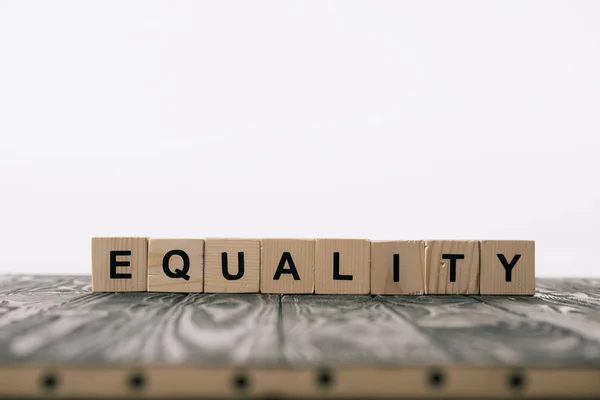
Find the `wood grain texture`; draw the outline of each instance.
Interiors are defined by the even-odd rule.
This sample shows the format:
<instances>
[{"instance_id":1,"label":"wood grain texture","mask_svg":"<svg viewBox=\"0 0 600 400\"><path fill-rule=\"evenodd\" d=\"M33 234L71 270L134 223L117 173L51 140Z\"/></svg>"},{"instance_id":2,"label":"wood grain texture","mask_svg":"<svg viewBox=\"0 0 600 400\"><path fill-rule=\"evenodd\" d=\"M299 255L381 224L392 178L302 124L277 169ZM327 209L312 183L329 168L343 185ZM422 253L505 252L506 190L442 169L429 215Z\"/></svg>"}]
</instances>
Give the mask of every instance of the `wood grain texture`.
<instances>
[{"instance_id":1,"label":"wood grain texture","mask_svg":"<svg viewBox=\"0 0 600 400\"><path fill-rule=\"evenodd\" d=\"M309 296L287 295L282 297L282 322L283 354L286 361L295 365L309 364L318 365L335 365L346 364L353 365L386 364L420 365L448 361L446 353L432 346L431 342L404 318L384 303L375 301L369 296L348 295L343 297L332 295Z\"/></svg>"},{"instance_id":2,"label":"wood grain texture","mask_svg":"<svg viewBox=\"0 0 600 400\"><path fill-rule=\"evenodd\" d=\"M600 279L597 278L593 279L577 278L565 279L547 279L549 278L541 279L536 279L536 294L539 298L544 299L552 303L560 303L564 305L573 305L596 309L600 309Z\"/></svg>"},{"instance_id":3,"label":"wood grain texture","mask_svg":"<svg viewBox=\"0 0 600 400\"><path fill-rule=\"evenodd\" d=\"M315 293L320 294L366 294L370 293L370 241L359 239L316 239L315 266ZM336 262L339 267L339 275L343 275L347 277L335 276Z\"/></svg>"},{"instance_id":4,"label":"wood grain texture","mask_svg":"<svg viewBox=\"0 0 600 400\"><path fill-rule=\"evenodd\" d=\"M581 335L578 331L544 321L536 320L487 305L477 300L481 296L377 296L375 300L388 304L392 309L418 328L430 341L450 355L452 363L464 365L546 366L585 365L600 365L600 342Z\"/></svg>"},{"instance_id":5,"label":"wood grain texture","mask_svg":"<svg viewBox=\"0 0 600 400\"><path fill-rule=\"evenodd\" d=\"M476 241L464 240L431 240L425 242L426 294L479 294L479 243ZM454 260L456 267L454 271L454 277L452 266L453 260L448 258L454 256L463 258Z\"/></svg>"},{"instance_id":6,"label":"wood grain texture","mask_svg":"<svg viewBox=\"0 0 600 400\"><path fill-rule=\"evenodd\" d=\"M278 330L279 302L277 296L250 294L212 294L110 293L85 296L47 311L4 327L0 332L0 363L48 362L97 364L104 363L231 365L271 364L279 361L279 341Z\"/></svg>"},{"instance_id":7,"label":"wood grain texture","mask_svg":"<svg viewBox=\"0 0 600 400\"><path fill-rule=\"evenodd\" d=\"M204 272L204 239L170 239L150 238L148 241L148 291L153 292L164 292L197 293L203 292ZM165 257L168 266L168 270L173 276L168 276L164 270ZM182 274L188 277L187 281Z\"/></svg>"},{"instance_id":8,"label":"wood grain texture","mask_svg":"<svg viewBox=\"0 0 600 400\"><path fill-rule=\"evenodd\" d=\"M88 295L91 291L91 276L44 276L10 275L0 278L0 331L7 325L27 318L78 298Z\"/></svg>"},{"instance_id":9,"label":"wood grain texture","mask_svg":"<svg viewBox=\"0 0 600 400\"><path fill-rule=\"evenodd\" d=\"M260 266L261 274L261 292L266 293L289 294L289 293L308 294L314 294L315 240L305 239L261 239L261 262ZM279 267L283 272L277 276L276 274Z\"/></svg>"},{"instance_id":10,"label":"wood grain texture","mask_svg":"<svg viewBox=\"0 0 600 400\"><path fill-rule=\"evenodd\" d=\"M590 341L600 342L600 314L598 305L582 304L568 297L556 296L541 294L535 296L519 297L503 296L499 297L491 296L483 296L476 298L480 302L525 318L536 323L543 323L558 327L572 333L571 337L578 336ZM600 351L592 346L588 354L600 361Z\"/></svg>"},{"instance_id":11,"label":"wood grain texture","mask_svg":"<svg viewBox=\"0 0 600 400\"><path fill-rule=\"evenodd\" d=\"M487 294L502 295L533 295L535 291L535 242L523 240L482 240L480 244L480 292L483 296Z\"/></svg>"},{"instance_id":12,"label":"wood grain texture","mask_svg":"<svg viewBox=\"0 0 600 400\"><path fill-rule=\"evenodd\" d=\"M414 294L416 295L425 293L425 273L424 269L425 245L424 241L371 241L371 294ZM398 273L395 277L395 257L397 261Z\"/></svg>"},{"instance_id":13,"label":"wood grain texture","mask_svg":"<svg viewBox=\"0 0 600 400\"><path fill-rule=\"evenodd\" d=\"M597 302L600 291L599 280L538 280L539 293L534 296L372 296L228 294L120 293L90 293L90 277L23 277L0 278L0 366L75 365L102 366L207 366L239 367L270 366L276 368L308 368L359 366L378 368L431 366L442 367L470 366L492 368L600 368L600 315Z\"/></svg>"},{"instance_id":14,"label":"wood grain texture","mask_svg":"<svg viewBox=\"0 0 600 400\"><path fill-rule=\"evenodd\" d=\"M260 289L260 239L241 239L227 238L221 239L213 238L205 239L205 277L204 290L208 293L258 293ZM227 271L233 278L229 280L224 276L223 269L223 253L227 253ZM239 258L239 254L243 254L243 274L240 270Z\"/></svg>"},{"instance_id":15,"label":"wood grain texture","mask_svg":"<svg viewBox=\"0 0 600 400\"><path fill-rule=\"evenodd\" d=\"M97 292L142 292L147 290L147 238L118 237L101 238L92 238L92 291ZM111 263L117 262L115 272L121 278L111 278ZM119 252L112 255L112 252Z\"/></svg>"}]
</instances>

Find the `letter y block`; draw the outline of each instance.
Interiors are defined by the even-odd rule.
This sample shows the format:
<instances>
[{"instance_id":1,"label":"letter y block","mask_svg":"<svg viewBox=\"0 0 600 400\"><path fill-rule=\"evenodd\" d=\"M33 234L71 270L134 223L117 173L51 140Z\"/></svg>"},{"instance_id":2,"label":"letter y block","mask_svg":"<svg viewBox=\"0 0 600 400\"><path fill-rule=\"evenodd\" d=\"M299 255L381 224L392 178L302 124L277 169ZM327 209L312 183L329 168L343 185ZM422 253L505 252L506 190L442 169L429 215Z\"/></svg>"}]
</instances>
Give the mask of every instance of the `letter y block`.
<instances>
[{"instance_id":1,"label":"letter y block","mask_svg":"<svg viewBox=\"0 0 600 400\"><path fill-rule=\"evenodd\" d=\"M535 242L526 240L485 240L480 242L481 260L481 271L480 290L482 295L533 295L535 291Z\"/></svg>"}]
</instances>

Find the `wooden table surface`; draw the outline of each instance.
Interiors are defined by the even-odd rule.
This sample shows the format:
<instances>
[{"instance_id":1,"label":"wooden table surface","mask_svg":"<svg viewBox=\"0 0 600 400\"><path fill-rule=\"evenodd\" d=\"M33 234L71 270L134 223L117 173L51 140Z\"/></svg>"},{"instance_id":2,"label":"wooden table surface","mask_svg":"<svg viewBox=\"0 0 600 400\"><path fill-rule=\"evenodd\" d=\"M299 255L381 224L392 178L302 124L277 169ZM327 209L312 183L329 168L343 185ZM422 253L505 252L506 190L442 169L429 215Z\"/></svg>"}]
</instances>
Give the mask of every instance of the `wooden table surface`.
<instances>
[{"instance_id":1,"label":"wooden table surface","mask_svg":"<svg viewBox=\"0 0 600 400\"><path fill-rule=\"evenodd\" d=\"M213 294L92 293L89 276L14 276L0 276L0 396L187 397L274 396L278 397L381 396L406 397L600 397L600 279L538 279L536 296L412 296Z\"/></svg>"}]
</instances>

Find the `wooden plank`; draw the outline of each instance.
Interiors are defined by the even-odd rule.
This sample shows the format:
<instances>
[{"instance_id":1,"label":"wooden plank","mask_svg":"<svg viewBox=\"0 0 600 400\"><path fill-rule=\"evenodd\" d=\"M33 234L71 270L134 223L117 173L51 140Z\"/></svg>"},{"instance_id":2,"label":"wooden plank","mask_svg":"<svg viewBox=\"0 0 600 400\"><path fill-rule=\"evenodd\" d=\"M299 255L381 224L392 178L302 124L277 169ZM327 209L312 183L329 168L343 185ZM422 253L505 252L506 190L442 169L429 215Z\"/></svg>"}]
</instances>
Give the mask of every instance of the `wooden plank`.
<instances>
[{"instance_id":1,"label":"wooden plank","mask_svg":"<svg viewBox=\"0 0 600 400\"><path fill-rule=\"evenodd\" d=\"M473 365L547 366L558 365L600 365L600 343L582 335L578 331L546 321L535 320L487 305L475 299L476 296L377 296L375 300L389 305L396 312L415 325L430 341L450 354L454 363ZM518 303L531 297L518 298Z\"/></svg>"},{"instance_id":2,"label":"wooden plank","mask_svg":"<svg viewBox=\"0 0 600 400\"><path fill-rule=\"evenodd\" d=\"M537 279L536 284L537 296L550 302L555 302L565 304L570 304L598 309L600 306L600 279L585 279L581 278L561 279L547 279Z\"/></svg>"},{"instance_id":3,"label":"wooden plank","mask_svg":"<svg viewBox=\"0 0 600 400\"><path fill-rule=\"evenodd\" d=\"M487 305L510 312L514 315L520 316L534 323L544 323L559 327L574 334L587 344L589 340L589 348L587 356L594 357L600 362L600 349L596 348L600 341L600 313L597 306L591 308L589 304L582 304L555 296L545 296L538 294L531 297L514 297L504 296L500 297L486 296L478 297L477 300Z\"/></svg>"},{"instance_id":4,"label":"wooden plank","mask_svg":"<svg viewBox=\"0 0 600 400\"><path fill-rule=\"evenodd\" d=\"M0 330L8 325L32 316L40 312L45 311L79 297L87 295L91 292L91 278L87 276L40 276L13 275L4 277L0 283Z\"/></svg>"},{"instance_id":5,"label":"wooden plank","mask_svg":"<svg viewBox=\"0 0 600 400\"><path fill-rule=\"evenodd\" d=\"M372 366L361 367L343 366L324 369L309 367L256 367L240 369L232 367L209 367L160 365L150 366L58 366L49 370L44 366L0 367L0 398L86 398L99 399L103 398L208 399L224 398L233 399L291 399L305 398L372 399L376 398L395 399L439 398L446 399L534 399L597 398L600 391L599 370L591 368L534 368L520 369L492 367L455 366L444 368ZM43 382L54 382L50 386Z\"/></svg>"},{"instance_id":6,"label":"wooden plank","mask_svg":"<svg viewBox=\"0 0 600 400\"><path fill-rule=\"evenodd\" d=\"M4 327L0 333L0 359L4 363L39 362L95 364L100 363L187 363L207 365L268 364L279 360L278 312L279 306L278 296L251 294L216 294L212 295L198 294L191 295L154 293L115 293L90 295L51 309L46 312Z\"/></svg>"},{"instance_id":7,"label":"wooden plank","mask_svg":"<svg viewBox=\"0 0 600 400\"><path fill-rule=\"evenodd\" d=\"M342 296L330 295L300 296L296 295L287 295L282 297L282 318L283 356L286 362L296 365L308 364L325 365L337 365L341 364L360 365L376 364L417 365L447 362L449 359L444 351L438 348L403 317L392 311L388 305L373 300L372 296L348 295Z\"/></svg>"}]
</instances>

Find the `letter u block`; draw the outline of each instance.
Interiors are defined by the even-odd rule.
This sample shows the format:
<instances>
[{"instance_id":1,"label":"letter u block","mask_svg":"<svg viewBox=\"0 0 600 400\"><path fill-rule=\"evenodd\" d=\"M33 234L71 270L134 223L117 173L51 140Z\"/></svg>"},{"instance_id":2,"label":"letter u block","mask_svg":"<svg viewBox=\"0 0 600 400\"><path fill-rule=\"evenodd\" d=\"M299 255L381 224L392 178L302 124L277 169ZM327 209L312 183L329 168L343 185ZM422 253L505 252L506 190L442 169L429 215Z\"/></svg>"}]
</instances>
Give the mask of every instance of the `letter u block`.
<instances>
[{"instance_id":1,"label":"letter u block","mask_svg":"<svg viewBox=\"0 0 600 400\"><path fill-rule=\"evenodd\" d=\"M137 237L97 237L92 239L92 292L142 292L147 290L147 238Z\"/></svg>"},{"instance_id":2,"label":"letter u block","mask_svg":"<svg viewBox=\"0 0 600 400\"><path fill-rule=\"evenodd\" d=\"M258 293L260 288L260 239L216 238L207 238L205 242L204 291L208 293Z\"/></svg>"}]
</instances>

